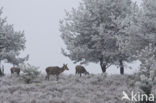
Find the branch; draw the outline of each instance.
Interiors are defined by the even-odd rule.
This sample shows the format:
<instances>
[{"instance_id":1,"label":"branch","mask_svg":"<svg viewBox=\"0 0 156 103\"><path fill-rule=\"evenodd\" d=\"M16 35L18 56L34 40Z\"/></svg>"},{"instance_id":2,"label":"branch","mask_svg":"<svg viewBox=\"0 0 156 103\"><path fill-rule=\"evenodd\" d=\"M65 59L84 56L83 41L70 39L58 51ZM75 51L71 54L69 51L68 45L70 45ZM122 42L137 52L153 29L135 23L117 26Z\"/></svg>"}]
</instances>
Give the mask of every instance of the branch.
<instances>
[{"instance_id":1,"label":"branch","mask_svg":"<svg viewBox=\"0 0 156 103\"><path fill-rule=\"evenodd\" d=\"M108 68L112 65L110 62L110 64L105 67Z\"/></svg>"}]
</instances>

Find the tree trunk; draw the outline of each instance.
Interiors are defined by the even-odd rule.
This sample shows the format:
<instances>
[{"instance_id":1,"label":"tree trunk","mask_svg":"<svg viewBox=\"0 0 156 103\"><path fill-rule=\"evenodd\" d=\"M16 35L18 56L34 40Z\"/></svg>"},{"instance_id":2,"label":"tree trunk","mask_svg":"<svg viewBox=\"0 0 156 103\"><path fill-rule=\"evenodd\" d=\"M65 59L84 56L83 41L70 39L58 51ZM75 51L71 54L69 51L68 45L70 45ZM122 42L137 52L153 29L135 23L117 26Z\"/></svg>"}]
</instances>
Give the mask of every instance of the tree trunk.
<instances>
[{"instance_id":1,"label":"tree trunk","mask_svg":"<svg viewBox=\"0 0 156 103\"><path fill-rule=\"evenodd\" d=\"M4 76L4 69L0 68L0 77L3 76Z\"/></svg>"},{"instance_id":2,"label":"tree trunk","mask_svg":"<svg viewBox=\"0 0 156 103\"><path fill-rule=\"evenodd\" d=\"M107 66L104 62L103 64L103 59L100 59L100 65L103 73L105 73L107 68L105 67Z\"/></svg>"},{"instance_id":3,"label":"tree trunk","mask_svg":"<svg viewBox=\"0 0 156 103\"><path fill-rule=\"evenodd\" d=\"M101 68L103 73L105 73L107 68L106 69L106 65L102 65Z\"/></svg>"},{"instance_id":4,"label":"tree trunk","mask_svg":"<svg viewBox=\"0 0 156 103\"><path fill-rule=\"evenodd\" d=\"M2 76L2 72L0 67L0 76Z\"/></svg>"},{"instance_id":5,"label":"tree trunk","mask_svg":"<svg viewBox=\"0 0 156 103\"><path fill-rule=\"evenodd\" d=\"M120 74L123 75L124 73L124 69L123 60L119 60L120 66Z\"/></svg>"}]
</instances>

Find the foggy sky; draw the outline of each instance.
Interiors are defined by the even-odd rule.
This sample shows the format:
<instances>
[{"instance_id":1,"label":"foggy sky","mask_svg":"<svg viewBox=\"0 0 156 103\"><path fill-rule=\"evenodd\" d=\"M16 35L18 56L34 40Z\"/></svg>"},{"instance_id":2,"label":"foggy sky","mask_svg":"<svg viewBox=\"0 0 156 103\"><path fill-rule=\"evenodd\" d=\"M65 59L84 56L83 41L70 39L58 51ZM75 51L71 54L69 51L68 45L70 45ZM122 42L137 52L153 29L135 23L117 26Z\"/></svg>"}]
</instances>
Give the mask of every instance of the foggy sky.
<instances>
[{"instance_id":1,"label":"foggy sky","mask_svg":"<svg viewBox=\"0 0 156 103\"><path fill-rule=\"evenodd\" d=\"M0 0L0 6L3 7L3 17L7 16L7 20L9 24L13 24L16 31L22 30L26 31L25 32L25 36L27 41L26 44L26 48L22 54L23 55L29 54L30 56L29 60L28 62L33 65L38 66L40 67L43 72L47 66L62 66L63 63L68 63L69 68L70 70L65 72L68 73L74 73L75 71L75 64L72 63L68 58L63 56L61 53L61 48L65 48L65 46L63 42L60 37L59 26L59 20L65 16L65 9L69 10L73 7L77 7L79 3L80 0ZM86 67L86 68L89 72L94 73L101 73L101 70L99 64L91 64L87 66ZM111 69L115 67L110 67L112 68L107 71L110 73L119 73L119 69ZM134 68L136 68L136 63L134 63ZM127 68L126 71L130 71ZM7 70L9 69L8 67Z\"/></svg>"}]
</instances>

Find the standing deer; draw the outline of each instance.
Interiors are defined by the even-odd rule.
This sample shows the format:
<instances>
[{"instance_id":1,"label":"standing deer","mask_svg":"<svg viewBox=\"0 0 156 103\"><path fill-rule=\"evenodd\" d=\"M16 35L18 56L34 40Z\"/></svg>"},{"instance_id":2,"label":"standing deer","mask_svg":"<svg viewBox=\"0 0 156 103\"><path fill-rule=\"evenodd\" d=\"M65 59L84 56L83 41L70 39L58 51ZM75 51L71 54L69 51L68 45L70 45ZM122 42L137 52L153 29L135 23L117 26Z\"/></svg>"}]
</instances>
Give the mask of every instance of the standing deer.
<instances>
[{"instance_id":1,"label":"standing deer","mask_svg":"<svg viewBox=\"0 0 156 103\"><path fill-rule=\"evenodd\" d=\"M63 64L63 67L53 66L55 67L47 67L46 70L47 75L46 78L47 79L49 80L49 76L52 75L56 75L56 78L57 82L59 78L59 74L60 74L66 70L69 70L67 66L67 64Z\"/></svg>"},{"instance_id":2,"label":"standing deer","mask_svg":"<svg viewBox=\"0 0 156 103\"><path fill-rule=\"evenodd\" d=\"M9 70L11 71L11 75L15 73L19 76L20 74L20 68L16 67L13 67Z\"/></svg>"},{"instance_id":3,"label":"standing deer","mask_svg":"<svg viewBox=\"0 0 156 103\"><path fill-rule=\"evenodd\" d=\"M76 74L80 74L80 76L81 78L81 74L86 74L84 75L88 74L89 76L89 72L87 72L85 68L83 66L79 65L77 65L75 69L76 69Z\"/></svg>"}]
</instances>

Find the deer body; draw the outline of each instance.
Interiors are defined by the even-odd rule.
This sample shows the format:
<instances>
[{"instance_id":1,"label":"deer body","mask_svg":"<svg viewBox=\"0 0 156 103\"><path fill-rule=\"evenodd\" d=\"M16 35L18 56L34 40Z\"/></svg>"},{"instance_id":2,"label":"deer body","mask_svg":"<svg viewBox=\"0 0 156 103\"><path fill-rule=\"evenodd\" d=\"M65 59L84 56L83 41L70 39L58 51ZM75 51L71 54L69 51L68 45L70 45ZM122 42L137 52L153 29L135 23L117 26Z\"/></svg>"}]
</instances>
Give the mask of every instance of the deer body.
<instances>
[{"instance_id":1,"label":"deer body","mask_svg":"<svg viewBox=\"0 0 156 103\"><path fill-rule=\"evenodd\" d=\"M13 67L10 69L11 73L12 74L17 73L18 76L20 73L20 68L16 67Z\"/></svg>"},{"instance_id":2,"label":"deer body","mask_svg":"<svg viewBox=\"0 0 156 103\"><path fill-rule=\"evenodd\" d=\"M59 78L59 74L60 74L66 70L69 70L66 63L66 65L65 65L64 63L63 67L53 66L55 67L47 67L46 70L47 75L46 78L47 79L49 80L49 76L52 75L56 75L56 79L58 80Z\"/></svg>"},{"instance_id":3,"label":"deer body","mask_svg":"<svg viewBox=\"0 0 156 103\"><path fill-rule=\"evenodd\" d=\"M77 65L75 69L76 69L76 74L80 74L80 78L81 76L81 74L85 74L85 75L90 73L88 72L87 72L85 68L83 66L79 65Z\"/></svg>"}]
</instances>

